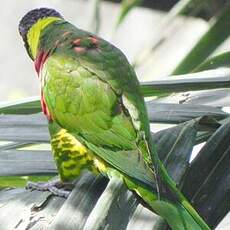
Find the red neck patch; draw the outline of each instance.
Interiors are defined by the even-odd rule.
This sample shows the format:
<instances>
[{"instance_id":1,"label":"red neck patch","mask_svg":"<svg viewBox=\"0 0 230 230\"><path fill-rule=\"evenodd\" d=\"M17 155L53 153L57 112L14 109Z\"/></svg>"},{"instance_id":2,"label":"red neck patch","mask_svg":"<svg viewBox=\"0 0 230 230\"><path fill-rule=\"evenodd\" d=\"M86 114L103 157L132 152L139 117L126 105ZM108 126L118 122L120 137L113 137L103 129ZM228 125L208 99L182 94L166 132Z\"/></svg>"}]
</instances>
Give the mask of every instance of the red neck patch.
<instances>
[{"instance_id":1,"label":"red neck patch","mask_svg":"<svg viewBox=\"0 0 230 230\"><path fill-rule=\"evenodd\" d=\"M51 113L50 113L47 105L45 99L43 92L41 90L41 107L44 114L50 122L51 121L53 120Z\"/></svg>"},{"instance_id":2,"label":"red neck patch","mask_svg":"<svg viewBox=\"0 0 230 230\"><path fill-rule=\"evenodd\" d=\"M41 51L40 51L37 56L35 60L34 61L35 69L39 77L39 74L45 62L49 56L49 52Z\"/></svg>"},{"instance_id":3,"label":"red neck patch","mask_svg":"<svg viewBox=\"0 0 230 230\"><path fill-rule=\"evenodd\" d=\"M34 59L34 64L36 72L37 72L39 78L39 76L40 72L45 62L49 56L49 52L41 51L40 51L37 56L35 60ZM52 119L52 117L50 113L47 105L45 99L43 92L43 90L41 90L41 107L44 114L50 122Z\"/></svg>"}]
</instances>

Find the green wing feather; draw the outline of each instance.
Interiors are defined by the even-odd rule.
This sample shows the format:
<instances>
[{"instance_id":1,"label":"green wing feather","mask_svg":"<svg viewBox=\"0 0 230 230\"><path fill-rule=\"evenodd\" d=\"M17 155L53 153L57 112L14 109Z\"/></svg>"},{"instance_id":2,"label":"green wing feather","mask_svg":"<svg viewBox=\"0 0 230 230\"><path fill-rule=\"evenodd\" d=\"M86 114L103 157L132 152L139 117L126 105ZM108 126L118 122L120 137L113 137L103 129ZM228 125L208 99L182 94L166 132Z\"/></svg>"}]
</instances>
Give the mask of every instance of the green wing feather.
<instances>
[{"instance_id":1,"label":"green wing feather","mask_svg":"<svg viewBox=\"0 0 230 230\"><path fill-rule=\"evenodd\" d=\"M50 57L43 69L46 76L46 83L43 90L50 112L59 123L68 130L81 134L87 140L97 145L114 147L122 149L131 149L136 148L136 141L137 135L133 127L130 117L126 115L120 108L119 99L107 83L103 82L94 75L80 66L75 65L75 61L65 57L55 56ZM68 61L69 68L74 67L70 70L66 70L65 65L61 65L59 61L63 60Z\"/></svg>"},{"instance_id":2,"label":"green wing feather","mask_svg":"<svg viewBox=\"0 0 230 230\"><path fill-rule=\"evenodd\" d=\"M113 89L106 83L100 80L96 75L82 67L83 66L74 63L78 61L71 58L58 56L55 55L49 58L42 71L45 73L46 83L43 90L47 104L52 115L59 124L67 130L80 136L88 142L93 144L96 146L107 148L114 151L134 150L136 151L138 147L137 143L138 139L138 134L133 125L131 117L123 111L123 107L120 103L121 97L117 96ZM63 61L69 64L67 70L63 64ZM127 162L126 171L130 169L129 162ZM137 159L143 156L139 156Z\"/></svg>"},{"instance_id":3,"label":"green wing feather","mask_svg":"<svg viewBox=\"0 0 230 230\"><path fill-rule=\"evenodd\" d=\"M140 92L138 79L132 67L128 62L126 58L120 50L106 41L87 32L76 28L76 27L65 21L58 21L46 28L42 34L39 49L46 50L51 53L54 53L63 57L74 59L74 65L81 66L80 74L92 74L97 76L102 81L107 83L113 89L117 96L124 97L133 105L133 111L132 115L134 119L140 120L141 129L144 130L146 136L149 135L149 127L146 110L143 98ZM69 62L64 59L59 63L62 65ZM81 52L76 52L75 48L80 48ZM74 45L74 41L79 41L79 43Z\"/></svg>"}]
</instances>

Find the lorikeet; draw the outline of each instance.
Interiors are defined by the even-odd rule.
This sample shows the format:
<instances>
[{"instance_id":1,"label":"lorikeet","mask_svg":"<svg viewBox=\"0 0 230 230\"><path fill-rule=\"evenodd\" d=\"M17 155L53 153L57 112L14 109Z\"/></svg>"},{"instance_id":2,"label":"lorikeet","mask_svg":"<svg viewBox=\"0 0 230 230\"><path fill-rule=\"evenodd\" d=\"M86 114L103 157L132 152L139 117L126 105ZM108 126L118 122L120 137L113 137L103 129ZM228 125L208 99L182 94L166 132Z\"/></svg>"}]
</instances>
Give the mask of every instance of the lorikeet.
<instances>
[{"instance_id":1,"label":"lorikeet","mask_svg":"<svg viewBox=\"0 0 230 230\"><path fill-rule=\"evenodd\" d=\"M60 177L62 182L69 182L76 178L85 168L94 173L102 173L110 178L115 177L122 179L129 189L137 193L152 210L165 218L171 227L176 230L185 229L210 229L187 201L177 188L175 184L168 175L158 157L150 135L150 130L144 101L139 88L139 83L133 69L122 52L108 42L88 32L79 29L65 20L59 13L52 9L40 8L29 12L20 20L19 30L29 55L34 62L35 68L41 82L41 99L42 109L49 122L52 149Z\"/></svg>"}]
</instances>

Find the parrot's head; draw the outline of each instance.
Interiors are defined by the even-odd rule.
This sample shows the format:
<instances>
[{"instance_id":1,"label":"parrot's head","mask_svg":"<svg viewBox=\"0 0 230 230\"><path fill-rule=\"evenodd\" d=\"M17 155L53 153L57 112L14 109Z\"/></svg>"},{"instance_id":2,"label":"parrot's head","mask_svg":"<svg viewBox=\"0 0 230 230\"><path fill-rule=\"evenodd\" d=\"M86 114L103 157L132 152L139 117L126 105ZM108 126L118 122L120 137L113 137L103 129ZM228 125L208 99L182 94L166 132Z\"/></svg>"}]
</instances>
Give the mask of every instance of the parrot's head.
<instances>
[{"instance_id":1,"label":"parrot's head","mask_svg":"<svg viewBox=\"0 0 230 230\"><path fill-rule=\"evenodd\" d=\"M34 9L30 11L20 20L19 27L19 32L24 42L25 47L28 53L32 60L35 58L40 35L42 29L52 22L58 20L63 19L63 18L60 13L53 9L47 8L37 8L39 9Z\"/></svg>"}]
</instances>

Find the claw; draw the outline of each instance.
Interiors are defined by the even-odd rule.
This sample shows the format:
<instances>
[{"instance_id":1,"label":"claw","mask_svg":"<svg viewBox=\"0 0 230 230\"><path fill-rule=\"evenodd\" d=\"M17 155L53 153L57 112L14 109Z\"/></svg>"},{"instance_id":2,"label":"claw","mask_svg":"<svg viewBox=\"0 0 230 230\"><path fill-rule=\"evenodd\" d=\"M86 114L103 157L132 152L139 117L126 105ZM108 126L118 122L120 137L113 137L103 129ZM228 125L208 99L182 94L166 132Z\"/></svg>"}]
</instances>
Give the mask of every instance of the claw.
<instances>
[{"instance_id":1,"label":"claw","mask_svg":"<svg viewBox=\"0 0 230 230\"><path fill-rule=\"evenodd\" d=\"M62 182L59 180L52 180L54 181L42 182L36 182L38 183L31 182L29 181L26 186L26 189L42 191L49 191L53 194L57 196L66 198L70 195L72 188L73 190L74 184Z\"/></svg>"}]
</instances>

